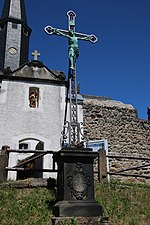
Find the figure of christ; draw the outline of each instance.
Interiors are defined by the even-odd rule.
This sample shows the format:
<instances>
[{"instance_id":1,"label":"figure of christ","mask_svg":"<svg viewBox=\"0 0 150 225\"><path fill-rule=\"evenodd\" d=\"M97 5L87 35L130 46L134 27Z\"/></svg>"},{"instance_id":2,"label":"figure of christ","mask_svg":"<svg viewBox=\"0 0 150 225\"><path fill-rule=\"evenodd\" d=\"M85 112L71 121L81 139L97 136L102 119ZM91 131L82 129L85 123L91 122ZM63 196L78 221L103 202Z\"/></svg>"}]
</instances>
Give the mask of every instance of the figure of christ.
<instances>
[{"instance_id":1,"label":"figure of christ","mask_svg":"<svg viewBox=\"0 0 150 225\"><path fill-rule=\"evenodd\" d=\"M54 29L53 33L54 32L56 34L60 34L60 35L68 38L68 44L69 42L68 48L69 64L69 68L73 70L75 70L75 66L76 60L77 59L79 55L79 51L78 40L89 40L93 38L90 35L85 37L77 37L74 31L73 30L69 30L68 33L69 34L65 34L58 29Z\"/></svg>"}]
</instances>

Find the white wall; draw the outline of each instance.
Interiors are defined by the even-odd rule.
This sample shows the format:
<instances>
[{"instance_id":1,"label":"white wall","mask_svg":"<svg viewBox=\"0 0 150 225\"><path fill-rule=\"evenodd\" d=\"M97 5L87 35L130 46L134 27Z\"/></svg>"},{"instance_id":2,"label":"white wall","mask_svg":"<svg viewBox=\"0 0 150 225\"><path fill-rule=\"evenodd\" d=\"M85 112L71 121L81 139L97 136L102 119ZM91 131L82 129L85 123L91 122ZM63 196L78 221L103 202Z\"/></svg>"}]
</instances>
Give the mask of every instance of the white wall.
<instances>
[{"instance_id":1,"label":"white wall","mask_svg":"<svg viewBox=\"0 0 150 225\"><path fill-rule=\"evenodd\" d=\"M0 147L4 145L8 145L12 149L19 149L19 142L25 142L30 139L33 145L28 145L32 148L34 148L34 142L40 141L44 142L44 150L50 150L57 151L61 149L61 133L63 129L65 106L65 98L66 90L65 86L60 86L52 84L34 83L22 81L13 81L3 80L1 89L0 98ZM29 87L39 87L39 108L29 108ZM9 159L9 167L12 167L16 165L18 161L31 155L30 153L26 154L11 153ZM47 169L52 168L52 155L49 154L44 156L43 168ZM83 122L83 112L82 105L78 105L78 114L79 122ZM16 179L17 172L8 171L8 179ZM56 177L56 173L50 173L44 172L43 177ZM67 115L67 119L69 122L69 118ZM68 112L69 115L69 109Z\"/></svg>"},{"instance_id":2,"label":"white wall","mask_svg":"<svg viewBox=\"0 0 150 225\"><path fill-rule=\"evenodd\" d=\"M61 149L60 143L61 131L62 131L64 115L65 99L65 86L60 86L52 84L32 83L28 82L14 81L6 81L6 80L2 82L2 88L3 92L0 95L0 137L0 147L4 145L9 145L11 149L19 149L19 141L25 139L36 139L44 142L44 149L57 151ZM28 99L29 93L29 87L39 87L40 93L39 108L30 108ZM9 162L9 166L15 166L18 159L18 155L13 153L10 157ZM51 164L51 157L48 155L44 157L44 167L46 168ZM15 179L15 172L9 172L8 179ZM49 176L49 174L45 173L44 176Z\"/></svg>"}]
</instances>

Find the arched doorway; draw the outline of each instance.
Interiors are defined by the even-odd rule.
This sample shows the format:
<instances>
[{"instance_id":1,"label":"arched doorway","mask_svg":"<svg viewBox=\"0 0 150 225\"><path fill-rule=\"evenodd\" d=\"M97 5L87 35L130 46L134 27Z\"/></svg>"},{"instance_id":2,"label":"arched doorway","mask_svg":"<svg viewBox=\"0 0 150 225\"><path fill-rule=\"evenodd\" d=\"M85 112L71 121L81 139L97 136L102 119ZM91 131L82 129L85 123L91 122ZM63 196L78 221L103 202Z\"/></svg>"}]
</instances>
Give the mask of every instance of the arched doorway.
<instances>
[{"instance_id":1,"label":"arched doorway","mask_svg":"<svg viewBox=\"0 0 150 225\"><path fill-rule=\"evenodd\" d=\"M30 178L42 178L43 176L43 172L41 171L35 171L38 170L42 170L43 168L43 157L38 158L34 160L31 159L40 154L36 153L35 154L27 153L25 154L21 154L23 155L18 161L18 166L23 163L23 165L21 165L21 167L26 169L28 169L23 171L18 171L17 174L17 180L25 179ZM36 139L27 139L19 141L19 148L23 150L23 149L40 150L44 150L44 142L41 141ZM29 169L31 170L27 170Z\"/></svg>"}]
</instances>

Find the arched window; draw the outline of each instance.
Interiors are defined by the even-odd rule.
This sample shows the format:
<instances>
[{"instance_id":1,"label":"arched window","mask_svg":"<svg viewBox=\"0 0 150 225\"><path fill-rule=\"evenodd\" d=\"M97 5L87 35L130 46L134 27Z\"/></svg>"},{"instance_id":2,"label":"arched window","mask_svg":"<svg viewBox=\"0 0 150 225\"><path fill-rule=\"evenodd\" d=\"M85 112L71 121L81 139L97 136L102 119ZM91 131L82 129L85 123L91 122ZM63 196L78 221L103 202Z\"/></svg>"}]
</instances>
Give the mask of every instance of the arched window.
<instances>
[{"instance_id":1,"label":"arched window","mask_svg":"<svg viewBox=\"0 0 150 225\"><path fill-rule=\"evenodd\" d=\"M39 88L37 87L30 87L29 90L29 107L32 108L38 108L39 106Z\"/></svg>"}]
</instances>

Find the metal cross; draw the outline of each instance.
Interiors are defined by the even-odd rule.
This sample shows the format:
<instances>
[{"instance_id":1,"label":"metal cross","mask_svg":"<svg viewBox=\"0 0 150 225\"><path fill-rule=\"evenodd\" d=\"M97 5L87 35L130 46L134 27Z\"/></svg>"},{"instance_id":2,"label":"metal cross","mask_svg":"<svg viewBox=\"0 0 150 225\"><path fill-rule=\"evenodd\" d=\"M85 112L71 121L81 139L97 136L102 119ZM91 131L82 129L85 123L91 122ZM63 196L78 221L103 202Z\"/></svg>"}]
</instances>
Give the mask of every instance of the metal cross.
<instances>
[{"instance_id":1,"label":"metal cross","mask_svg":"<svg viewBox=\"0 0 150 225\"><path fill-rule=\"evenodd\" d=\"M68 20L68 30L65 30L54 28L50 26L46 26L44 29L47 34L53 34L66 37L67 39L68 37L69 47L68 45L69 51L69 67L71 70L75 70L76 59L78 58L79 54L78 40L84 40L89 41L93 43L94 43L98 40L96 36L92 34L90 35L75 32L75 19L76 15L73 11L69 11L67 12Z\"/></svg>"},{"instance_id":2,"label":"metal cross","mask_svg":"<svg viewBox=\"0 0 150 225\"><path fill-rule=\"evenodd\" d=\"M49 26L49 25L44 28L45 32L48 34L54 34L63 36L64 33L64 35L68 34L70 30L76 31L75 30L75 19L76 15L75 12L74 12L70 10L70 11L67 12L68 20L68 30L58 29L54 28L51 26ZM81 38L90 37L88 36L92 37L88 40L93 43L97 42L97 40L98 40L96 36L92 34L90 35L85 34L81 33L75 32L75 36L79 38L79 39ZM59 31L63 34L61 34L56 32Z\"/></svg>"},{"instance_id":3,"label":"metal cross","mask_svg":"<svg viewBox=\"0 0 150 225\"><path fill-rule=\"evenodd\" d=\"M34 56L34 60L36 60L37 62L39 55L40 57L40 53L36 50L35 49L33 53L32 51L32 56Z\"/></svg>"},{"instance_id":4,"label":"metal cross","mask_svg":"<svg viewBox=\"0 0 150 225\"><path fill-rule=\"evenodd\" d=\"M66 101L70 103L69 111L70 115L70 121L65 121L64 125L64 129L62 133L63 135L63 144L65 141L66 138L67 140L67 134L69 138L69 144L68 142L69 147L79 146L81 142L82 137L80 136L83 136L81 130L81 125L78 121L78 114L77 95L76 74L76 59L78 58L79 54L78 40L84 40L92 42L90 43L94 43L98 40L96 36L92 34L90 35L75 32L75 20L76 14L72 11L71 10L67 12L68 20L68 30L57 29L50 26L46 26L44 29L47 34L53 34L61 36L68 38L69 58L69 69L68 73L69 77L69 89L67 93L67 99L68 97L70 99ZM66 114L65 117L66 119Z\"/></svg>"}]
</instances>

